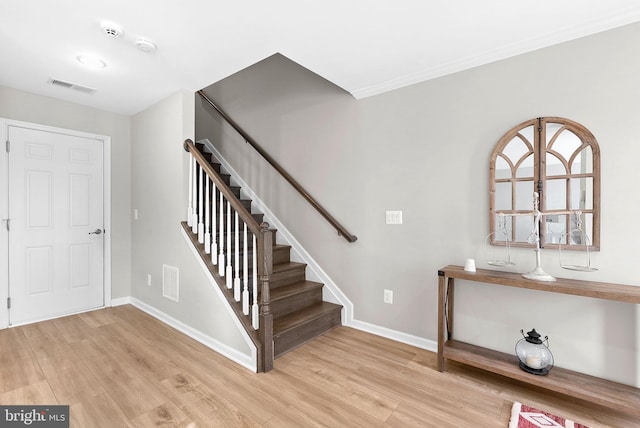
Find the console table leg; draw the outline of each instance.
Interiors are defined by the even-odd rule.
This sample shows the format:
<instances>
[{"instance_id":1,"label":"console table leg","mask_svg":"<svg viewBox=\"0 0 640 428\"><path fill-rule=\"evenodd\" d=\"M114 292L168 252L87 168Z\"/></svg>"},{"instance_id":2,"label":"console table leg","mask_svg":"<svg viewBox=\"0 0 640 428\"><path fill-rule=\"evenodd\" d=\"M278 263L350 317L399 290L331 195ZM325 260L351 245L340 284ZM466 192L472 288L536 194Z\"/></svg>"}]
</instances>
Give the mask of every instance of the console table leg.
<instances>
[{"instance_id":1,"label":"console table leg","mask_svg":"<svg viewBox=\"0 0 640 428\"><path fill-rule=\"evenodd\" d=\"M446 284L444 273L445 272L439 271L438 284L438 345L437 366L437 370L441 372L445 370L444 351L444 342L447 340L446 335L445 321L446 313L445 307L446 303L445 300L446 292L445 288Z\"/></svg>"},{"instance_id":2,"label":"console table leg","mask_svg":"<svg viewBox=\"0 0 640 428\"><path fill-rule=\"evenodd\" d=\"M453 336L454 326L453 318L454 296L454 283L455 279L451 277L447 277L447 284L445 292L446 317L445 332L446 340L451 340Z\"/></svg>"}]
</instances>

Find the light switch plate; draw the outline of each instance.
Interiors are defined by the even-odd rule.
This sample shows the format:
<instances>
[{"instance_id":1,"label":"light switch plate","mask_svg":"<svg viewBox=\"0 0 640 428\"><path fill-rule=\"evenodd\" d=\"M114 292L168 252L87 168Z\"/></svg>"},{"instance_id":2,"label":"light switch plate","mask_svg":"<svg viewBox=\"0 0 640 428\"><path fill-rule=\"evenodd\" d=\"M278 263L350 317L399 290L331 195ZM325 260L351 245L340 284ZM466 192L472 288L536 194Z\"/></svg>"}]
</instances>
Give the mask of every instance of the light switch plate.
<instances>
[{"instance_id":1,"label":"light switch plate","mask_svg":"<svg viewBox=\"0 0 640 428\"><path fill-rule=\"evenodd\" d=\"M386 224L401 224L403 223L402 216L403 212L401 211L386 211Z\"/></svg>"},{"instance_id":2,"label":"light switch plate","mask_svg":"<svg viewBox=\"0 0 640 428\"><path fill-rule=\"evenodd\" d=\"M383 296L384 303L391 304L393 304L393 292L394 291L385 289L384 292L384 298Z\"/></svg>"}]
</instances>

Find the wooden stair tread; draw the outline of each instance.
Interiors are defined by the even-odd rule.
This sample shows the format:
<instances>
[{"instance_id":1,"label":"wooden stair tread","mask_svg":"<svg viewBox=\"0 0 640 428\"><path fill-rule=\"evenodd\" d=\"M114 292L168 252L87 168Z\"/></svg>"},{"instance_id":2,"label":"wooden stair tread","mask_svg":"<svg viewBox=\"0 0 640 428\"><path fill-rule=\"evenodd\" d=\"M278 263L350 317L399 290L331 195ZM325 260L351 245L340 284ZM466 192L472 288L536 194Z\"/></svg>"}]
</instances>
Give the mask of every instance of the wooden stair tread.
<instances>
[{"instance_id":1,"label":"wooden stair tread","mask_svg":"<svg viewBox=\"0 0 640 428\"><path fill-rule=\"evenodd\" d=\"M281 287L276 288L270 291L270 297L272 302L276 300L289 298L297 294L303 293L313 289L322 288L323 284L318 282L310 281L306 281L296 283L289 285Z\"/></svg>"},{"instance_id":2,"label":"wooden stair tread","mask_svg":"<svg viewBox=\"0 0 640 428\"><path fill-rule=\"evenodd\" d=\"M307 267L305 263L293 262L288 262L286 263L280 263L273 266L273 274L280 273L281 273L294 270L303 268Z\"/></svg>"},{"instance_id":3,"label":"wooden stair tread","mask_svg":"<svg viewBox=\"0 0 640 428\"><path fill-rule=\"evenodd\" d=\"M296 327L335 311L341 311L342 306L340 305L324 301L317 304L312 305L300 310L278 317L274 318L273 322L274 338Z\"/></svg>"}]
</instances>

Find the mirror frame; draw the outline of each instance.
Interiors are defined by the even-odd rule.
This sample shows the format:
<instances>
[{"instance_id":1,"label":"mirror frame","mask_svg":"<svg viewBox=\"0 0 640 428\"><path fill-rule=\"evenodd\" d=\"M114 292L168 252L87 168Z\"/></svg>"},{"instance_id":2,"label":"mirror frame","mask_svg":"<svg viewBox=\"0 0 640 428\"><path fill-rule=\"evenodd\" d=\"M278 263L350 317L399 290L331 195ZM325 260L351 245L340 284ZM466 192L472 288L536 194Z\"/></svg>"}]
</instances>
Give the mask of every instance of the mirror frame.
<instances>
[{"instance_id":1,"label":"mirror frame","mask_svg":"<svg viewBox=\"0 0 640 428\"><path fill-rule=\"evenodd\" d=\"M548 152L557 158L558 153L549 148L562 132L568 131L574 134L581 142L570 157L571 160L584 149L591 147L591 172L583 173L573 173L569 165L565 163L566 174L553 175L553 180L565 180L567 191L565 195L565 212L571 210L571 180L587 178L592 180L592 207L579 210L584 214L592 215L591 230L585 231L591 240L589 250L600 250L600 151L598 143L592 133L583 125L568 119L557 117L540 117L525 121L514 127L502 136L495 146L490 159L490 206L489 215L491 244L505 246L505 240L497 240L496 219L499 213L521 215L531 210L517 209L516 203L517 193L516 184L533 181L534 191L540 195L540 211L549 214L563 209L548 210L545 196L548 189L546 160ZM565 236L567 242L559 244L547 241L547 228L540 225L540 247L557 248L562 244L562 249L585 250L587 246L582 243L574 243ZM496 209L496 189L498 183L509 183L511 190L511 209ZM514 162L504 151L507 145L515 139L520 139L528 151ZM510 246L535 248L535 244L516 239L516 216L510 216ZM533 154L533 174L529 177L517 177L518 165ZM511 168L510 178L496 178L496 160L501 157ZM546 136L548 124L559 125L559 129L552 135ZM529 141L523 130L533 126L533 141ZM571 228L571 216L563 219L565 223L565 232ZM533 191L531 195L520 195L519 200L524 197L531 198L533 207Z\"/></svg>"}]
</instances>

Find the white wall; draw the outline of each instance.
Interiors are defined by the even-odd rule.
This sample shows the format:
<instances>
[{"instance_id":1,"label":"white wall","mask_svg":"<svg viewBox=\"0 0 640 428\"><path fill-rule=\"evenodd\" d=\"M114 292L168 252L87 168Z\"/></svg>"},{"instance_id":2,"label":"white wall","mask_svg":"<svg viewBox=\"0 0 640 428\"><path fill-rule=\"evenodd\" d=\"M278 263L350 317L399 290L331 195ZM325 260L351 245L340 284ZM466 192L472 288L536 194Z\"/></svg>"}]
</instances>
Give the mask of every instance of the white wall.
<instances>
[{"instance_id":1,"label":"white wall","mask_svg":"<svg viewBox=\"0 0 640 428\"><path fill-rule=\"evenodd\" d=\"M164 313L191 329L203 339L212 338L220 344L241 354L250 354L250 350L223 306L180 233L180 222L186 218L187 196L185 192L187 156L181 145L185 138L194 138L194 94L181 91L132 117L124 116L0 86L0 117L111 136L112 238L112 299L133 297L149 308ZM180 304L162 298L161 282L162 263L178 267L180 271ZM133 207L139 210L139 221L132 222ZM147 273L151 273L153 282L151 288L146 285Z\"/></svg>"},{"instance_id":2,"label":"white wall","mask_svg":"<svg viewBox=\"0 0 640 428\"><path fill-rule=\"evenodd\" d=\"M54 99L0 86L0 117L27 122L104 135L111 137L111 176L112 198L111 204L112 272L112 299L130 296L131 237L130 208L130 118L128 117L64 101Z\"/></svg>"},{"instance_id":3,"label":"white wall","mask_svg":"<svg viewBox=\"0 0 640 428\"><path fill-rule=\"evenodd\" d=\"M186 220L187 204L187 178L188 156L182 145L186 138L194 138L194 94L182 90L163 100L132 117L132 144L131 148L132 166L132 209L138 209L139 219L132 222L132 277L131 296L146 305L240 353L250 355L250 351L233 320L229 315L181 234L180 222ZM179 268L180 296L179 303L162 297L162 264ZM151 286L146 285L148 273L152 278Z\"/></svg>"},{"instance_id":4,"label":"white wall","mask_svg":"<svg viewBox=\"0 0 640 428\"><path fill-rule=\"evenodd\" d=\"M358 101L321 78L277 55L206 88L208 94L359 239L354 245L346 242L226 126L218 126L198 104L195 111L198 125L197 138L210 138L227 159L352 301L356 319L428 339L436 340L437 269L448 264L463 264L466 258L475 257L482 266L484 239L488 232L489 158L496 142L505 132L522 121L540 116L562 116L583 124L595 134L602 152L602 250L591 259L601 270L590 275L561 270L556 252L543 252L543 266L556 276L640 285L636 269L639 233L633 222L640 203L633 189L640 176L635 160L640 158L640 129L637 124L640 113L640 56L640 25L636 24ZM534 328L549 337L557 365L640 386L640 311L633 305L461 282L456 291L456 338L512 353L522 329ZM517 272L528 272L535 264L532 250L513 249ZM385 210L404 210L404 225L385 226ZM394 290L394 305L383 304L383 288Z\"/></svg>"}]
</instances>

